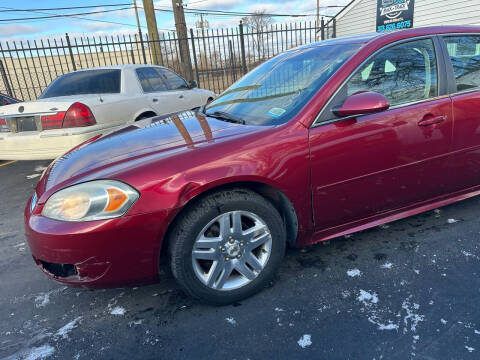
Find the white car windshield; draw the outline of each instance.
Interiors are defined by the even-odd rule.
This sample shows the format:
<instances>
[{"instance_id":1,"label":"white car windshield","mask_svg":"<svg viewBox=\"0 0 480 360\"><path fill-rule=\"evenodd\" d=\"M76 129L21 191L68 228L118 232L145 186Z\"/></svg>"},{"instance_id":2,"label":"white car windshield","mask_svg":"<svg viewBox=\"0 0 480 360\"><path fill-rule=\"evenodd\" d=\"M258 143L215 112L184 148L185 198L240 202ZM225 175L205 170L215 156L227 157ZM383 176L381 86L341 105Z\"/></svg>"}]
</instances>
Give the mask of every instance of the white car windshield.
<instances>
[{"instance_id":1,"label":"white car windshield","mask_svg":"<svg viewBox=\"0 0 480 360\"><path fill-rule=\"evenodd\" d=\"M74 72L60 76L48 86L40 97L41 99L48 98L65 96L89 94L97 94L120 93L121 75L121 70L117 69L100 69L98 70L90 70Z\"/></svg>"}]
</instances>

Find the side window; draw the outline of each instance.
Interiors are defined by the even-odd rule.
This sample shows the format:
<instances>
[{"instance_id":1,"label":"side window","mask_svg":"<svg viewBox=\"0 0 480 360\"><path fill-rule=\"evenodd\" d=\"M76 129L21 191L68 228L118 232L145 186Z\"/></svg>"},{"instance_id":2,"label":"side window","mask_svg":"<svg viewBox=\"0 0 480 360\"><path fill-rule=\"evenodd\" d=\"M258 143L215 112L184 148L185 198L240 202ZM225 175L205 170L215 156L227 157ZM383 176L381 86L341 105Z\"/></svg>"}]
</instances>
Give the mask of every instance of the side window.
<instances>
[{"instance_id":1,"label":"side window","mask_svg":"<svg viewBox=\"0 0 480 360\"><path fill-rule=\"evenodd\" d=\"M390 47L378 54L360 68L346 85L346 95L349 96L362 91L373 91L385 95L393 106L429 99L438 95L437 65L433 41L429 39L408 42Z\"/></svg>"},{"instance_id":2,"label":"side window","mask_svg":"<svg viewBox=\"0 0 480 360\"><path fill-rule=\"evenodd\" d=\"M188 88L186 81L181 77L175 73L169 70L160 68L155 69L164 76L169 90L173 90L182 89Z\"/></svg>"},{"instance_id":3,"label":"side window","mask_svg":"<svg viewBox=\"0 0 480 360\"><path fill-rule=\"evenodd\" d=\"M444 38L453 65L458 91L464 91L477 88L480 88L480 36L453 36Z\"/></svg>"},{"instance_id":4,"label":"side window","mask_svg":"<svg viewBox=\"0 0 480 360\"><path fill-rule=\"evenodd\" d=\"M143 90L145 93L162 91L166 91L167 87L161 76L156 72L154 68L150 67L146 67L144 68L140 68L136 69L137 76L139 80Z\"/></svg>"}]
</instances>

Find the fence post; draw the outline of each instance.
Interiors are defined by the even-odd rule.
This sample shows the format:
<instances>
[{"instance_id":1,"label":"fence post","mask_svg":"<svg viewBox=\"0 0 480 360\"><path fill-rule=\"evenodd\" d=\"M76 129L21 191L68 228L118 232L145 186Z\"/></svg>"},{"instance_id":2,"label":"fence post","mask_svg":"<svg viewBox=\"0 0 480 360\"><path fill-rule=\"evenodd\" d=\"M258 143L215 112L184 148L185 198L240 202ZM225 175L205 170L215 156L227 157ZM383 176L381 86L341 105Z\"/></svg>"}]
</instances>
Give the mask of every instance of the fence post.
<instances>
[{"instance_id":1,"label":"fence post","mask_svg":"<svg viewBox=\"0 0 480 360\"><path fill-rule=\"evenodd\" d=\"M72 64L73 70L75 71L77 70L75 62L74 57L70 40L68 33L66 33L66 40L69 51Z\"/></svg>"},{"instance_id":2,"label":"fence post","mask_svg":"<svg viewBox=\"0 0 480 360\"><path fill-rule=\"evenodd\" d=\"M333 38L336 38L336 19L334 16L333 21Z\"/></svg>"},{"instance_id":3,"label":"fence post","mask_svg":"<svg viewBox=\"0 0 480 360\"><path fill-rule=\"evenodd\" d=\"M199 78L199 74L197 60L195 45L194 40L194 35L192 27L190 30L191 40L193 55L195 70L195 75L198 87L199 85L200 87Z\"/></svg>"},{"instance_id":4,"label":"fence post","mask_svg":"<svg viewBox=\"0 0 480 360\"><path fill-rule=\"evenodd\" d=\"M5 86L7 92L10 97L14 97L8 78L5 71L4 65L2 60L0 60L0 69L1 75L3 79Z\"/></svg>"},{"instance_id":5,"label":"fence post","mask_svg":"<svg viewBox=\"0 0 480 360\"><path fill-rule=\"evenodd\" d=\"M147 64L147 62L145 50L143 38L143 35L140 28L139 30L139 34L140 40L142 51L143 58L144 64Z\"/></svg>"},{"instance_id":6,"label":"fence post","mask_svg":"<svg viewBox=\"0 0 480 360\"><path fill-rule=\"evenodd\" d=\"M325 21L323 17L322 16L321 23L321 39L322 41L325 40Z\"/></svg>"},{"instance_id":7,"label":"fence post","mask_svg":"<svg viewBox=\"0 0 480 360\"><path fill-rule=\"evenodd\" d=\"M229 47L230 65L232 70L233 76L233 80L236 81L237 79L236 75L235 62L233 51L232 42L229 38L228 43Z\"/></svg>"},{"instance_id":8,"label":"fence post","mask_svg":"<svg viewBox=\"0 0 480 360\"><path fill-rule=\"evenodd\" d=\"M245 47L244 36L243 27L243 23L241 20L239 26L240 40L241 50L242 70L243 74L246 74L247 72L246 60Z\"/></svg>"}]
</instances>

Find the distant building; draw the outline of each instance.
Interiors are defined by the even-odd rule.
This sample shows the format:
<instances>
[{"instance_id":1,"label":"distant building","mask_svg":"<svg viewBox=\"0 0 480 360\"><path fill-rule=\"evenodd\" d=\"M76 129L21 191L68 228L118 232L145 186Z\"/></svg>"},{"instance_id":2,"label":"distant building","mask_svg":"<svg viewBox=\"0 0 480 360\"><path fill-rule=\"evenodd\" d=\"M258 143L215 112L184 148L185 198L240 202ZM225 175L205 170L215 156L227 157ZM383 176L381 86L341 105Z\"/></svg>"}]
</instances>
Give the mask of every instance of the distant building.
<instances>
[{"instance_id":1,"label":"distant building","mask_svg":"<svg viewBox=\"0 0 480 360\"><path fill-rule=\"evenodd\" d=\"M336 35L337 37L382 31L440 25L480 25L480 0L353 0L335 17L336 21Z\"/></svg>"}]
</instances>

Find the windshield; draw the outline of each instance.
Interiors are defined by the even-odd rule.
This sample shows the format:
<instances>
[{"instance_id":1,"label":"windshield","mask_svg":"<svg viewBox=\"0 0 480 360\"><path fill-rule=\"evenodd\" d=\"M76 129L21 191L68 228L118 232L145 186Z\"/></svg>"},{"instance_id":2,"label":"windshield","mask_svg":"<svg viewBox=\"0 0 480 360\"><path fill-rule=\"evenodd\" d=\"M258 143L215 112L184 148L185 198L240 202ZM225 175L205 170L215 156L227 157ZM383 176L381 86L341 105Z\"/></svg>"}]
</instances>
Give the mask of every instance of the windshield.
<instances>
[{"instance_id":1,"label":"windshield","mask_svg":"<svg viewBox=\"0 0 480 360\"><path fill-rule=\"evenodd\" d=\"M40 97L41 98L47 98L65 96L88 94L97 94L120 93L120 88L121 70L115 69L103 69L101 70L91 70L75 72L63 75L57 78L54 82L49 85Z\"/></svg>"},{"instance_id":2,"label":"windshield","mask_svg":"<svg viewBox=\"0 0 480 360\"><path fill-rule=\"evenodd\" d=\"M206 115L235 119L241 123L257 125L275 125L284 123L291 119L342 65L360 48L361 44L346 44L342 45L331 45L300 49L288 52L274 58L262 64L239 80L205 108Z\"/></svg>"}]
</instances>

